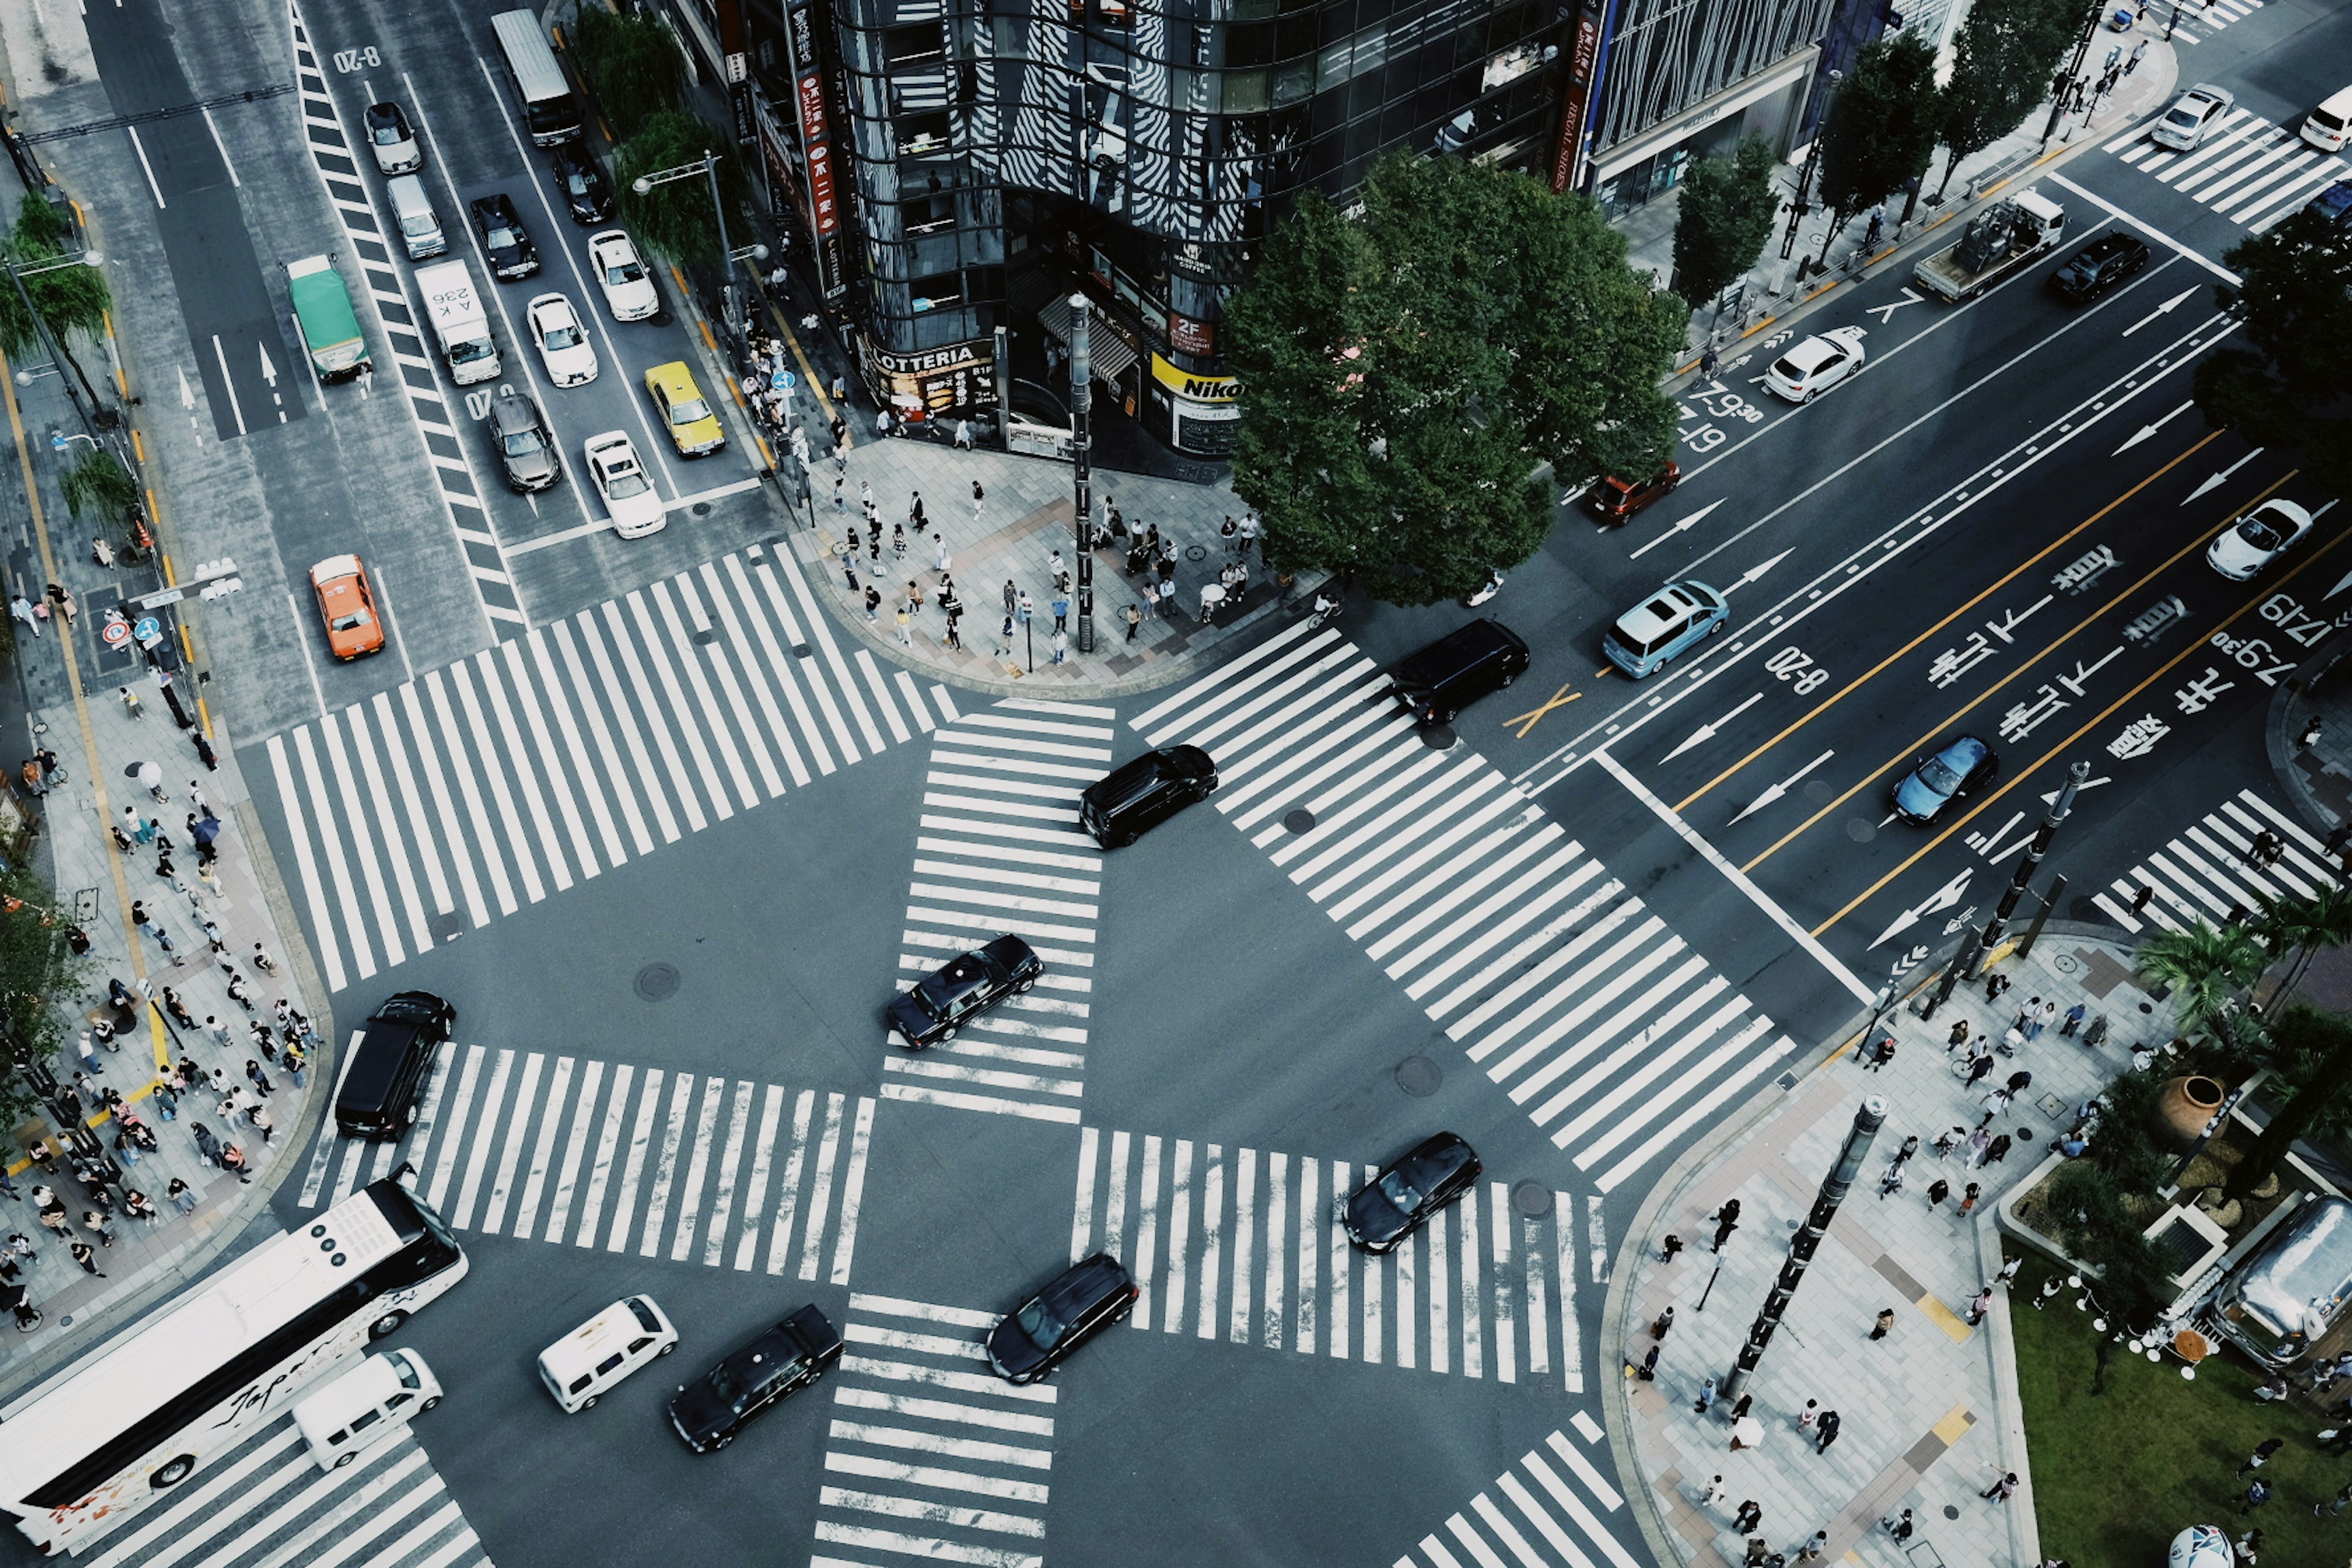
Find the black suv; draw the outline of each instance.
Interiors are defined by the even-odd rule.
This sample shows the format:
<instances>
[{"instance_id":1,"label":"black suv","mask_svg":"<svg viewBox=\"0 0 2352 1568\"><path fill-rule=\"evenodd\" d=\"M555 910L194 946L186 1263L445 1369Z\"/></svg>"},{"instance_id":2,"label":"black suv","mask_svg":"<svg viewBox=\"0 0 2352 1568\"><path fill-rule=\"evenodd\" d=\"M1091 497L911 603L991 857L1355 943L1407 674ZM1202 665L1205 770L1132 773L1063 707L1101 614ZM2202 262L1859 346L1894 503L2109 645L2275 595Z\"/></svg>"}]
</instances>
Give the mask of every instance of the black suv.
<instances>
[{"instance_id":1,"label":"black suv","mask_svg":"<svg viewBox=\"0 0 2352 1568\"><path fill-rule=\"evenodd\" d=\"M2112 233L2099 237L2074 255L2050 277L2050 289L2061 297L2075 303L2090 303L2145 268L2152 257L2148 245L2128 234Z\"/></svg>"},{"instance_id":2,"label":"black suv","mask_svg":"<svg viewBox=\"0 0 2352 1568\"><path fill-rule=\"evenodd\" d=\"M1511 684L1531 663L1526 641L1497 621L1486 618L1471 622L1404 658L1391 670L1391 690L1419 725L1448 724L1471 702Z\"/></svg>"},{"instance_id":3,"label":"black suv","mask_svg":"<svg viewBox=\"0 0 2352 1568\"><path fill-rule=\"evenodd\" d=\"M1465 1194L1484 1170L1470 1144L1454 1133L1444 1131L1432 1136L1387 1166L1347 1200L1342 1213L1342 1224L1352 1242L1370 1252L1383 1253L1392 1250L1439 1209Z\"/></svg>"},{"instance_id":4,"label":"black suv","mask_svg":"<svg viewBox=\"0 0 2352 1568\"><path fill-rule=\"evenodd\" d=\"M446 1001L425 992L403 992L384 1001L368 1020L337 1090L333 1111L338 1131L344 1136L385 1141L398 1136L414 1120L417 1105L429 1080L436 1048L449 1038L457 1016Z\"/></svg>"},{"instance_id":5,"label":"black suv","mask_svg":"<svg viewBox=\"0 0 2352 1568\"><path fill-rule=\"evenodd\" d=\"M699 1455L728 1447L746 1424L794 1392L817 1379L839 1362L845 1348L842 1337L823 1312L814 1304L805 1306L718 1363L698 1381L681 1386L667 1406L670 1423L690 1450Z\"/></svg>"},{"instance_id":6,"label":"black suv","mask_svg":"<svg viewBox=\"0 0 2352 1568\"><path fill-rule=\"evenodd\" d=\"M898 1033L910 1050L952 1039L963 1024L1013 994L1030 991L1045 970L1042 962L1027 942L1009 933L957 958L891 1001L885 1010L886 1026Z\"/></svg>"},{"instance_id":7,"label":"black suv","mask_svg":"<svg viewBox=\"0 0 2352 1568\"><path fill-rule=\"evenodd\" d=\"M594 158L576 141L561 143L551 151L551 165L574 222L593 226L611 217L613 205L609 186Z\"/></svg>"},{"instance_id":8,"label":"black suv","mask_svg":"<svg viewBox=\"0 0 2352 1568\"><path fill-rule=\"evenodd\" d=\"M1076 1347L1105 1327L1128 1316L1140 1291L1120 1261L1108 1254L1096 1254L1075 1264L996 1324L982 1341L990 1365L996 1373L1013 1384L1027 1384L1045 1379Z\"/></svg>"},{"instance_id":9,"label":"black suv","mask_svg":"<svg viewBox=\"0 0 2352 1568\"><path fill-rule=\"evenodd\" d=\"M500 280L513 280L538 273L541 265L532 242L506 195L499 193L469 202L469 212L483 246L491 273Z\"/></svg>"},{"instance_id":10,"label":"black suv","mask_svg":"<svg viewBox=\"0 0 2352 1568\"><path fill-rule=\"evenodd\" d=\"M486 422L491 442L499 457L506 482L518 492L532 492L551 489L561 477L560 459L553 437L534 402L523 394L507 390L493 399Z\"/></svg>"},{"instance_id":11,"label":"black suv","mask_svg":"<svg viewBox=\"0 0 2352 1568\"><path fill-rule=\"evenodd\" d=\"M1214 792L1220 783L1213 760L1199 747L1181 743L1139 756L1087 787L1081 795L1080 824L1105 849L1133 844L1142 832Z\"/></svg>"}]
</instances>

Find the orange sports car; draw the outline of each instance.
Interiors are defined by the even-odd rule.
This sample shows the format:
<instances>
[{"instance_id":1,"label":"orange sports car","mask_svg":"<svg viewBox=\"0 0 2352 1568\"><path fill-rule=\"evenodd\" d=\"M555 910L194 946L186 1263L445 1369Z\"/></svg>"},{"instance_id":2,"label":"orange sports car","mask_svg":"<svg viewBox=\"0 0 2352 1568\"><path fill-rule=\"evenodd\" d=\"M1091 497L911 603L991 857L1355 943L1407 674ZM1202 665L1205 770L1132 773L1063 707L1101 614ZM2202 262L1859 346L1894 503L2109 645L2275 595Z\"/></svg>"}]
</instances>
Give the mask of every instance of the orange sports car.
<instances>
[{"instance_id":1,"label":"orange sports car","mask_svg":"<svg viewBox=\"0 0 2352 1568\"><path fill-rule=\"evenodd\" d=\"M350 660L382 650L385 640L371 585L362 563L355 554L342 554L320 562L310 573L331 651L338 659Z\"/></svg>"}]
</instances>

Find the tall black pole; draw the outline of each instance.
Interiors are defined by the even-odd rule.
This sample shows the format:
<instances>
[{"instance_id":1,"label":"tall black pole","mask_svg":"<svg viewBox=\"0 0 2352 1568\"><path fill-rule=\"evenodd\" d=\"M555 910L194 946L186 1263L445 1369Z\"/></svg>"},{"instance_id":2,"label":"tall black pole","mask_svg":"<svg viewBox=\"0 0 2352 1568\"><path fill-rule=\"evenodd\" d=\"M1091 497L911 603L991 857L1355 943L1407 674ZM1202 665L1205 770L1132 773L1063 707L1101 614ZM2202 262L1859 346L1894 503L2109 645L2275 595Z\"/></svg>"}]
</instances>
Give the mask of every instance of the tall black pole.
<instances>
[{"instance_id":1,"label":"tall black pole","mask_svg":"<svg viewBox=\"0 0 2352 1568\"><path fill-rule=\"evenodd\" d=\"M1820 157L1822 141L1828 123L1830 106L1843 76L1842 70L1831 69L1826 76L1822 113L1817 118L1806 161L1801 172L1799 184L1780 255L1784 261L1793 254L1801 220L1810 212L1810 193Z\"/></svg>"},{"instance_id":2,"label":"tall black pole","mask_svg":"<svg viewBox=\"0 0 2352 1568\"><path fill-rule=\"evenodd\" d=\"M1756 1369L1811 1261L1860 1168L1888 1110L1887 1101L1874 1095L1864 1101L1832 1170L1824 1179L1806 1219L1790 1240L1790 1251L1720 1392L1722 1398L1736 1402Z\"/></svg>"},{"instance_id":3,"label":"tall black pole","mask_svg":"<svg viewBox=\"0 0 2352 1568\"><path fill-rule=\"evenodd\" d=\"M1077 650L1086 654L1094 650L1093 557L1090 450L1090 301L1082 291L1072 296L1071 372L1072 435L1075 467L1075 533L1076 537Z\"/></svg>"},{"instance_id":4,"label":"tall black pole","mask_svg":"<svg viewBox=\"0 0 2352 1568\"><path fill-rule=\"evenodd\" d=\"M2086 15L2077 47L2070 61L2054 80L2053 86L2053 108L2041 140L2044 149L2056 131L2071 96L2071 89L2080 71L2105 6L2093 7Z\"/></svg>"},{"instance_id":5,"label":"tall black pole","mask_svg":"<svg viewBox=\"0 0 2352 1568\"><path fill-rule=\"evenodd\" d=\"M2027 847L2016 871L1979 943L1979 958L1996 950L2008 923L2057 830L2070 812L2075 795L2089 775L2089 764L2082 761L2069 766L2067 780L2058 793L2051 811Z\"/></svg>"}]
</instances>

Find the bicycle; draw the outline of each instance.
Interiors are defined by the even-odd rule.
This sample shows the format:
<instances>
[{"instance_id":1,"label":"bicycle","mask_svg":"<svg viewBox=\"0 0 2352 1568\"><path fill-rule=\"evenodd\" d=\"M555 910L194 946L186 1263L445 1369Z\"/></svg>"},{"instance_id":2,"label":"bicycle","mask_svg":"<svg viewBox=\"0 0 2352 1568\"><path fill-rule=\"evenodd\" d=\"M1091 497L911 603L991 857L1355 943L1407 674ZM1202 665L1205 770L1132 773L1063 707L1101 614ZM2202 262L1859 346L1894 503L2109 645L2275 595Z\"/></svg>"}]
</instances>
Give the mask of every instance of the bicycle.
<instances>
[{"instance_id":1,"label":"bicycle","mask_svg":"<svg viewBox=\"0 0 2352 1568\"><path fill-rule=\"evenodd\" d=\"M1337 617L1340 610L1340 605L1338 600L1329 598L1318 593L1312 602L1307 622L1309 630L1318 629L1327 622Z\"/></svg>"}]
</instances>

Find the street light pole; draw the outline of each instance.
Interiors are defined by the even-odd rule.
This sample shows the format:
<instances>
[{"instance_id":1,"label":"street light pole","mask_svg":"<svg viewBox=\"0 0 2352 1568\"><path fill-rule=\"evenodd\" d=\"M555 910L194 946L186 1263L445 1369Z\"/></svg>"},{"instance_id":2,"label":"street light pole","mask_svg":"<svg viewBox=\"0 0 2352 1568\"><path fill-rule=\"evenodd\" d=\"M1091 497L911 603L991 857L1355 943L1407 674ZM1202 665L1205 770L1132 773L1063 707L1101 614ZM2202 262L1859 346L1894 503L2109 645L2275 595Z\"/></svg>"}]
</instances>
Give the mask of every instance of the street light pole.
<instances>
[{"instance_id":1,"label":"street light pole","mask_svg":"<svg viewBox=\"0 0 2352 1568\"><path fill-rule=\"evenodd\" d=\"M23 279L70 266L100 266L104 258L93 249L36 267L21 268L13 263L5 263L26 311L44 348L59 370L61 382L85 430L95 431L94 411L102 406L94 389L83 381L82 392L89 395L89 406L85 406L81 394L77 394L73 380L63 374L69 363L79 376L79 365L64 354L40 312L36 308Z\"/></svg>"},{"instance_id":2,"label":"street light pole","mask_svg":"<svg viewBox=\"0 0 2352 1568\"><path fill-rule=\"evenodd\" d=\"M723 202L715 172L719 155L706 149L698 162L637 176L630 184L638 196L646 196L657 185L702 174L709 184L722 261L722 318L731 342L740 333L734 287L736 256L729 245Z\"/></svg>"},{"instance_id":3,"label":"street light pole","mask_svg":"<svg viewBox=\"0 0 2352 1568\"><path fill-rule=\"evenodd\" d=\"M1822 113L1816 121L1806 162L1801 172L1799 184L1780 252L1781 259L1787 260L1794 251L1801 220L1810 211L1809 195L1820 157L1821 148L1835 91L1843 78L1843 71L1832 69L1827 74Z\"/></svg>"},{"instance_id":4,"label":"street light pole","mask_svg":"<svg viewBox=\"0 0 2352 1568\"><path fill-rule=\"evenodd\" d=\"M1094 650L1094 614L1090 442L1090 300L1081 291L1071 296L1072 329L1070 344L1073 449L1075 463L1075 515L1077 594L1078 650L1083 653Z\"/></svg>"}]
</instances>

